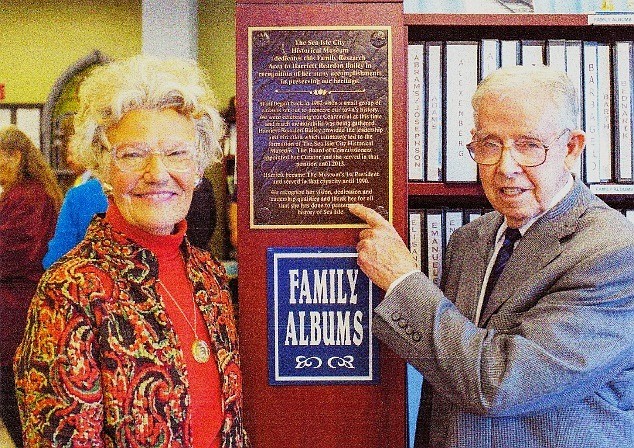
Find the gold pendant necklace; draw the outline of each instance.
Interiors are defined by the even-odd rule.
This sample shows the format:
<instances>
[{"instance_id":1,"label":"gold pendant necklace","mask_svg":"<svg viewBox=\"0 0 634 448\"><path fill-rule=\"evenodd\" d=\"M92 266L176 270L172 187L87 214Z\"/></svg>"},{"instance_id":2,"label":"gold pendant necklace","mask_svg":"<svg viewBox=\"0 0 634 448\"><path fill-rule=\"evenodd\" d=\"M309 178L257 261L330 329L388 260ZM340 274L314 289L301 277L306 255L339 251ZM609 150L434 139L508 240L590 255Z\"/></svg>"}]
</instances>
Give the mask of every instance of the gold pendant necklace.
<instances>
[{"instance_id":1,"label":"gold pendant necklace","mask_svg":"<svg viewBox=\"0 0 634 448\"><path fill-rule=\"evenodd\" d=\"M196 327L197 329L197 319L196 304L194 300L194 324L192 325L184 312L165 285L157 278L157 283L162 286L162 287L169 297L179 310L183 317L194 333L195 339L191 347L192 354L195 360L199 363L205 363L211 358L211 351L209 345L203 340L198 337Z\"/></svg>"}]
</instances>

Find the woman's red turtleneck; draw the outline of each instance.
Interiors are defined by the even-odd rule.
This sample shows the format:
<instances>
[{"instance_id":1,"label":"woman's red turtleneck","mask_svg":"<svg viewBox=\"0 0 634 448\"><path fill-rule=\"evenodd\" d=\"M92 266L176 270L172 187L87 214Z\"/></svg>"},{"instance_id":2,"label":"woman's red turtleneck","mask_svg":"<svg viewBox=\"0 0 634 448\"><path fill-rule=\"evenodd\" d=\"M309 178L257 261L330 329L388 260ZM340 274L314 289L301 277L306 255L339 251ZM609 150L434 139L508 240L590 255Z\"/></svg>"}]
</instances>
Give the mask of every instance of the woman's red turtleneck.
<instances>
[{"instance_id":1,"label":"woman's red turtleneck","mask_svg":"<svg viewBox=\"0 0 634 448\"><path fill-rule=\"evenodd\" d=\"M186 268L180 249L187 227L186 221L177 222L174 233L169 235L155 235L133 226L126 221L114 203L110 200L105 219L117 230L123 233L136 243L152 251L158 261L160 282L168 289L169 295L159 284L158 291L161 296L183 352L188 374L192 435L194 448L220 448L220 430L224 419L222 407L220 376L211 340L201 312L194 303L192 285L187 277ZM208 362L199 364L193 357L191 347L195 339L195 335L190 325L194 326L194 316L196 316L196 331L198 338L204 340L211 348L212 356ZM178 301L179 309L173 300Z\"/></svg>"}]
</instances>

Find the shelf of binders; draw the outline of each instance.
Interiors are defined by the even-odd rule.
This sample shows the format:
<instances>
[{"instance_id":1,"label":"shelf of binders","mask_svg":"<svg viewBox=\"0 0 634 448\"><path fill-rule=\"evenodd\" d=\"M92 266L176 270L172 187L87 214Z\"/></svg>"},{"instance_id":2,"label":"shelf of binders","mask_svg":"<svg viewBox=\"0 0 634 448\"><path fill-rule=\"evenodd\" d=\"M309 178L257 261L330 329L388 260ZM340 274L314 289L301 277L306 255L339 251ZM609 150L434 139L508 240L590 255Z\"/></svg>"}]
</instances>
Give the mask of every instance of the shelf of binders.
<instances>
[{"instance_id":1,"label":"shelf of binders","mask_svg":"<svg viewBox=\"0 0 634 448\"><path fill-rule=\"evenodd\" d=\"M442 206L449 205L463 207L468 207L472 206L481 207L489 207L489 204L484 194L482 187L479 183L445 183L423 182L408 182L407 186L408 190L408 209L420 208L430 206Z\"/></svg>"},{"instance_id":2,"label":"shelf of binders","mask_svg":"<svg viewBox=\"0 0 634 448\"><path fill-rule=\"evenodd\" d=\"M407 63L408 103L408 195L429 198L440 196L472 196L476 199L482 196L481 187L471 184L477 182L477 167L466 151L473 123L470 99L480 80L500 66L523 64L549 64L567 72L579 92L580 116L579 127L585 129L587 137L586 151L575 169L576 175L592 187L596 193L611 198L633 197L634 193L633 121L632 117L634 64L634 25L588 25L591 16L580 14L491 14L405 14L404 19L408 34Z\"/></svg>"},{"instance_id":3,"label":"shelf of binders","mask_svg":"<svg viewBox=\"0 0 634 448\"><path fill-rule=\"evenodd\" d=\"M409 194L424 196L449 195L456 196L480 196L484 194L482 187L479 183L458 183L452 184L444 183L422 182L408 182L408 190Z\"/></svg>"}]
</instances>

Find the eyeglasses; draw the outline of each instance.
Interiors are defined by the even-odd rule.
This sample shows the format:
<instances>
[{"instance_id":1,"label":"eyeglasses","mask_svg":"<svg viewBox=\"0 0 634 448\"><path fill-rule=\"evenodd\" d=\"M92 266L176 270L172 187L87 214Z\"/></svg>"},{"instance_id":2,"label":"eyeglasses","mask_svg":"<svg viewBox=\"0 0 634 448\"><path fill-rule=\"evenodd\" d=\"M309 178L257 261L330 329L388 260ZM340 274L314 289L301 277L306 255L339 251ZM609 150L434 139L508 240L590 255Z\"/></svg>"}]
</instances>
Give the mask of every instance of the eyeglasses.
<instances>
[{"instance_id":1,"label":"eyeglasses","mask_svg":"<svg viewBox=\"0 0 634 448\"><path fill-rule=\"evenodd\" d=\"M527 167L533 167L538 166L544 163L550 146L571 130L565 129L563 132L547 144L537 139L523 138L516 140L512 140L509 146L511 157L520 165ZM495 165L500 161L505 145L499 140L489 138L482 140L475 140L468 144L466 146L472 159L477 163L483 165Z\"/></svg>"},{"instance_id":2,"label":"eyeglasses","mask_svg":"<svg viewBox=\"0 0 634 448\"><path fill-rule=\"evenodd\" d=\"M163 143L160 149L155 149L148 144L139 142L131 143L125 143L112 147L112 157L117 168L123 172L142 172L147 165L151 154L155 154L160 157L163 164L169 171L176 172L186 172L192 170L194 166L196 150L196 145L194 142L182 141Z\"/></svg>"}]
</instances>

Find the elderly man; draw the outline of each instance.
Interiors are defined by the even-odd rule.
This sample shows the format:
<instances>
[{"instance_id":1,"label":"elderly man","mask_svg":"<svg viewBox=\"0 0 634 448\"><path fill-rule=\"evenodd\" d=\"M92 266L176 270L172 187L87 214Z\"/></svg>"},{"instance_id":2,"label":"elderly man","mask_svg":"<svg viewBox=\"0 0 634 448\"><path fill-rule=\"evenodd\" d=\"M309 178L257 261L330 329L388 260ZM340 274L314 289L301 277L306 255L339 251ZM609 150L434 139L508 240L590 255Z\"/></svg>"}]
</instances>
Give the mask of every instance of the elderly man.
<instances>
[{"instance_id":1,"label":"elderly man","mask_svg":"<svg viewBox=\"0 0 634 448\"><path fill-rule=\"evenodd\" d=\"M417 267L397 232L376 212L360 205L350 205L350 210L370 225L359 234L359 266L377 285L387 290L385 298L375 310L374 329L379 338L424 374L425 381L415 447L550 447L634 447L634 228L621 214L610 208L571 175L570 170L586 144L583 131L577 129L576 91L565 74L546 67L514 67L495 71L481 83L473 99L475 126L468 149L478 165L484 193L495 210L454 232L449 242L440 290Z\"/></svg>"}]
</instances>

